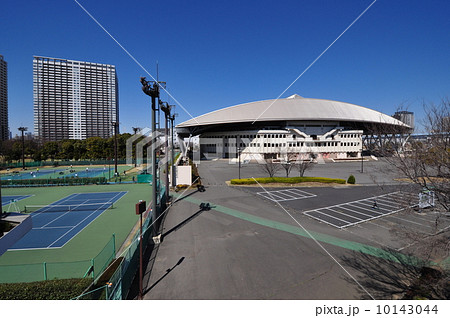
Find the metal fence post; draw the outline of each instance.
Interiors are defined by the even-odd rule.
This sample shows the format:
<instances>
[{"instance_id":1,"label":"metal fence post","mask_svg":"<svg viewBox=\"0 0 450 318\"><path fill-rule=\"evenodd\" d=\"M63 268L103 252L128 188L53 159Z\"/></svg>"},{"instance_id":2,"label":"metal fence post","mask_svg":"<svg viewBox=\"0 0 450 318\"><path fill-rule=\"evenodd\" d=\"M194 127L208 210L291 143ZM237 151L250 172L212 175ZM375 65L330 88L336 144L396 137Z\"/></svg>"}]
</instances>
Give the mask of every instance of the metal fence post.
<instances>
[{"instance_id":1,"label":"metal fence post","mask_svg":"<svg viewBox=\"0 0 450 318\"><path fill-rule=\"evenodd\" d=\"M112 236L113 244L113 258L117 257L116 256L116 251L115 238L115 234L114 232Z\"/></svg>"},{"instance_id":2,"label":"metal fence post","mask_svg":"<svg viewBox=\"0 0 450 318\"><path fill-rule=\"evenodd\" d=\"M47 271L46 262L43 263L44 277L45 282L47 279Z\"/></svg>"}]
</instances>

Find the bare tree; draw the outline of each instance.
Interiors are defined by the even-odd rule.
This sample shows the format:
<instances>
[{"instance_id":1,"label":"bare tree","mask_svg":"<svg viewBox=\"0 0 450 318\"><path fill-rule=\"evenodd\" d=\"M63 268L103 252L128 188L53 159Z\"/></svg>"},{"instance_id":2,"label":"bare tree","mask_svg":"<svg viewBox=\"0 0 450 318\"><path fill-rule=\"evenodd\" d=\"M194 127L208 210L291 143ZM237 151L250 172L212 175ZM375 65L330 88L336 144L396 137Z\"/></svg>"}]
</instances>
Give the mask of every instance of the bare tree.
<instances>
[{"instance_id":1,"label":"bare tree","mask_svg":"<svg viewBox=\"0 0 450 318\"><path fill-rule=\"evenodd\" d=\"M312 169L314 164L315 155L311 152L308 152L305 159L297 159L294 163L299 173L299 177L303 177L306 171Z\"/></svg>"},{"instance_id":2,"label":"bare tree","mask_svg":"<svg viewBox=\"0 0 450 318\"><path fill-rule=\"evenodd\" d=\"M408 243L406 251L412 255L421 259L424 263L414 264L416 274L402 280L409 286L419 289L424 288L427 292L425 297L440 298L448 296L449 282L449 270L446 266L444 260L450 256L450 228L442 221L449 216L450 208L450 102L448 98L442 100L439 105L432 104L424 105L426 115L423 124L426 134L419 138L406 138L404 129L389 131L390 136L386 137L388 132L379 130L375 135L380 136L385 135L378 149L388 163L398 172L402 175L402 179L410 183L409 187L402 186L401 190L417 196L419 192L426 191L435 195L435 205L425 210L421 210L419 205L412 208L405 207L404 213L425 212L430 211L435 218L433 229L426 233L412 230L405 227L395 226L392 231L399 239L404 240ZM388 279L376 274L375 277L384 280ZM434 290L429 283L431 279L435 288ZM402 291L411 293L410 289ZM385 253L393 253L391 250ZM373 267L372 271L376 271Z\"/></svg>"},{"instance_id":3,"label":"bare tree","mask_svg":"<svg viewBox=\"0 0 450 318\"><path fill-rule=\"evenodd\" d=\"M273 159L265 159L263 163L260 165L262 171L265 173L269 174L269 177L272 178L274 177L275 173L281 169L281 167L280 163L276 162L275 163Z\"/></svg>"},{"instance_id":4,"label":"bare tree","mask_svg":"<svg viewBox=\"0 0 450 318\"><path fill-rule=\"evenodd\" d=\"M281 163L281 165L285 170L286 174L286 178L288 178L291 171L293 167L294 167L297 160L298 154L296 153L287 153L285 157L284 162Z\"/></svg>"}]
</instances>

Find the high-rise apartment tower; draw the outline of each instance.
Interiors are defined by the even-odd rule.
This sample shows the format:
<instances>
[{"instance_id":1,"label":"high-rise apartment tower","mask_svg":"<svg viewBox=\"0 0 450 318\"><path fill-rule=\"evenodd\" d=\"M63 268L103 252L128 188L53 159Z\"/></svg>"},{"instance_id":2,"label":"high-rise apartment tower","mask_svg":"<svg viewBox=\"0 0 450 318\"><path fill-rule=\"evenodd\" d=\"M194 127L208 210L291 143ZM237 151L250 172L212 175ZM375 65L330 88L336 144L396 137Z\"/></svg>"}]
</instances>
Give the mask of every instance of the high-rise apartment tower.
<instances>
[{"instance_id":1,"label":"high-rise apartment tower","mask_svg":"<svg viewBox=\"0 0 450 318\"><path fill-rule=\"evenodd\" d=\"M113 136L114 132L113 122L118 122L119 113L118 108L118 89L116 71L114 65L87 62L45 57L34 56L33 65L34 130L36 136L42 142L69 139L83 139L96 136L104 138Z\"/></svg>"},{"instance_id":2,"label":"high-rise apartment tower","mask_svg":"<svg viewBox=\"0 0 450 318\"><path fill-rule=\"evenodd\" d=\"M0 55L0 140L5 140L9 139L8 113L8 95L7 74L7 63L4 59L3 55Z\"/></svg>"}]
</instances>

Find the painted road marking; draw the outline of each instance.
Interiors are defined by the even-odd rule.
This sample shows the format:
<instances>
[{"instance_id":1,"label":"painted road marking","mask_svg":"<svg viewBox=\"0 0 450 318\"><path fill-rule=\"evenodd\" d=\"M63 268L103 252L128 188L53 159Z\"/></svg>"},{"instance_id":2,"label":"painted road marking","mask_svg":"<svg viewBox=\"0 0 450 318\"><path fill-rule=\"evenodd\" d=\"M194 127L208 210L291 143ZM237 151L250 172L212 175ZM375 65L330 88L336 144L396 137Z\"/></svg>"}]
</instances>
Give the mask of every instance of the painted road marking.
<instances>
[{"instance_id":1,"label":"painted road marking","mask_svg":"<svg viewBox=\"0 0 450 318\"><path fill-rule=\"evenodd\" d=\"M283 190L271 191L257 192L257 194L264 197L265 198L275 202L279 202L286 201L316 197L316 195L314 194L308 193L308 192L296 189L285 189Z\"/></svg>"},{"instance_id":2,"label":"painted road marking","mask_svg":"<svg viewBox=\"0 0 450 318\"><path fill-rule=\"evenodd\" d=\"M320 221L341 229L347 227L372 220L402 211L408 207L412 207L416 205L416 201L412 201L412 196L408 199L402 199L407 196L399 191L395 192L373 197L335 205L323 208L316 209L303 212L303 214ZM409 203L409 205L402 205L398 204L399 199ZM412 221L408 221L412 223L417 223Z\"/></svg>"}]
</instances>

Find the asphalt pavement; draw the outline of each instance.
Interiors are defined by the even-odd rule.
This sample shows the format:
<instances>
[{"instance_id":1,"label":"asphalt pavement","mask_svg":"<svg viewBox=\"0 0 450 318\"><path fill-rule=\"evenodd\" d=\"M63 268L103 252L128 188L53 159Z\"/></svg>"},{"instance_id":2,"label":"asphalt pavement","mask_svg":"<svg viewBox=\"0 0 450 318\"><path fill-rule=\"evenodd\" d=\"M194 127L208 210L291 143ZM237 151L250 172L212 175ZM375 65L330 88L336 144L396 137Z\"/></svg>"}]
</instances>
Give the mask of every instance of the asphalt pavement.
<instances>
[{"instance_id":1,"label":"asphalt pavement","mask_svg":"<svg viewBox=\"0 0 450 318\"><path fill-rule=\"evenodd\" d=\"M395 180L398 176L390 173L383 161L365 163L365 172L358 175L358 165L354 162L316 166L306 175L347 178L349 174L354 174L358 183L365 186L337 186L297 188L311 195L278 202L257 193L265 191L293 190L292 188L230 187L224 182L235 177L238 167L223 160L201 162L198 167L206 192L191 190L175 194L179 197L166 214L163 226L161 243L145 269L144 286L144 299L370 299L370 288L364 289L360 286L370 286L370 278L361 276L357 266L348 266L342 260L355 260L360 250L368 254L377 253L386 247L401 249L406 248L406 243L396 238L392 230L398 222L426 232L434 220L425 216L395 214L342 229L334 227L308 216L305 211L363 199L400 190L400 184ZM241 177L263 176L257 165L248 165L241 167ZM200 209L201 203L210 203L211 209ZM382 297L389 298L389 292Z\"/></svg>"}]
</instances>

